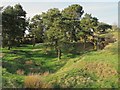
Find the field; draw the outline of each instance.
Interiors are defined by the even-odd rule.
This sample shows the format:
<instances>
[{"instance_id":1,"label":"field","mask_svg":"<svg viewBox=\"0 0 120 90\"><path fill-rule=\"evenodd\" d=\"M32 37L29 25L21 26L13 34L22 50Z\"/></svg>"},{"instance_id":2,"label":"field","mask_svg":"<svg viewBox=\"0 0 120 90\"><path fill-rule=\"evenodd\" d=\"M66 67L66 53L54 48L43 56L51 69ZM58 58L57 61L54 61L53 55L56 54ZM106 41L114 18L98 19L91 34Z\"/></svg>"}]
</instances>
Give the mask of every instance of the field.
<instances>
[{"instance_id":1,"label":"field","mask_svg":"<svg viewBox=\"0 0 120 90\"><path fill-rule=\"evenodd\" d=\"M25 45L21 47L15 47L10 50L7 50L7 48L3 48L2 51L2 56L3 76L3 86L4 88L9 87L37 87L35 83L35 82L39 83L38 77L41 81L47 85L44 87L59 88L108 88L117 88L118 86L118 72L117 74L118 66L118 40L117 41L113 43L109 43L103 50L94 51L88 50L84 50L80 49L81 54L67 53L62 53L62 59L58 60L56 54L54 54L54 50L50 50L52 49L44 47L44 44L38 44L34 47L31 45ZM116 32L111 32L117 40L118 37ZM37 79L37 81L34 80Z\"/></svg>"}]
</instances>

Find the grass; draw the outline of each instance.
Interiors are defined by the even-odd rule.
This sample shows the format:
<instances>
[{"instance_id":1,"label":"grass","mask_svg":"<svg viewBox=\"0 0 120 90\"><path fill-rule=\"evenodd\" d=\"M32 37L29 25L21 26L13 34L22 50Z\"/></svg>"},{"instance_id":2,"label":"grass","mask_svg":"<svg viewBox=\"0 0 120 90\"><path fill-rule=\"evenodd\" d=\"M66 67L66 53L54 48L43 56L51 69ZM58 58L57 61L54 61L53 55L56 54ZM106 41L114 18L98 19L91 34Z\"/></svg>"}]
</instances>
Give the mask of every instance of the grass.
<instances>
[{"instance_id":1,"label":"grass","mask_svg":"<svg viewBox=\"0 0 120 90\"><path fill-rule=\"evenodd\" d=\"M118 48L118 44L116 41L115 43L111 43L107 46L106 46L104 50L96 51L89 52L77 57L73 59L69 59L69 61L59 70L55 73L50 75L49 77L45 77L45 79L49 81L53 81L55 85L56 82L57 83L63 87L64 87L65 84L66 86L73 88L71 87L85 87L92 88L90 87L97 88L113 88L118 87L118 73L117 75L118 67L118 51L117 53ZM79 76L83 77L83 81L85 82L82 86L82 81L79 81ZM87 78L85 77L90 78L90 81L84 81L84 78ZM68 82L69 81L68 79L72 77L74 80L70 80L70 82ZM78 75L78 79L76 80L76 78ZM117 33L113 33L116 35L117 35ZM73 85L71 82L74 82L74 83ZM63 83L58 83L61 82ZM76 81L75 83L74 81ZM66 84L67 81L67 84L67 85Z\"/></svg>"},{"instance_id":2,"label":"grass","mask_svg":"<svg viewBox=\"0 0 120 90\"><path fill-rule=\"evenodd\" d=\"M43 81L39 74L33 75L35 74L31 74L31 75L25 77L24 83L26 88L51 88L51 85Z\"/></svg>"},{"instance_id":3,"label":"grass","mask_svg":"<svg viewBox=\"0 0 120 90\"><path fill-rule=\"evenodd\" d=\"M3 56L2 60L3 64L3 68L6 68L6 72L10 73L10 77L12 75L16 75L16 77L25 77L29 75L31 73L39 73L40 75L44 80L45 81L50 83L55 88L63 88L67 87L72 88L117 88L118 86L117 82L118 78L117 69L118 71L118 42L114 42L116 43L111 43L104 48L103 50L93 51L87 51L79 50L82 51L80 54L76 54L68 53L63 55L61 60L57 61L57 56L54 52L54 50L52 50L49 48L46 50L50 53L46 54L45 52L46 48L41 44L34 47L31 46L33 45L26 45L23 47L15 47L10 50L10 51L5 48L3 48ZM115 38L118 38L117 33L118 32L112 32ZM17 71L23 71L20 73L24 72L24 75L21 75L17 74ZM49 72L50 73L45 73L45 72Z\"/></svg>"}]
</instances>

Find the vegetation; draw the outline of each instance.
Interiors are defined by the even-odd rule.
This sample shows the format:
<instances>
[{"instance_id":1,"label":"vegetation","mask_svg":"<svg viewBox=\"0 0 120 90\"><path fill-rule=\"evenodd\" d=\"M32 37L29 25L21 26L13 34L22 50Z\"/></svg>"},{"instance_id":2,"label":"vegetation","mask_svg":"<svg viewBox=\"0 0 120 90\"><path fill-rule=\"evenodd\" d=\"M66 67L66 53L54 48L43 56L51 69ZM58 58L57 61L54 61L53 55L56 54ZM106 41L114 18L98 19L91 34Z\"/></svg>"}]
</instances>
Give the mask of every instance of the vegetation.
<instances>
[{"instance_id":1,"label":"vegetation","mask_svg":"<svg viewBox=\"0 0 120 90\"><path fill-rule=\"evenodd\" d=\"M26 12L23 10L21 5L17 4L13 7L9 6L6 8L5 9L2 13L2 22L3 28L2 32L3 42L3 48L4 46L8 46L8 50L9 49L15 44L18 44L19 45L21 41L21 39L24 35L24 31L26 30L26 24L27 26L25 18L26 16Z\"/></svg>"},{"instance_id":2,"label":"vegetation","mask_svg":"<svg viewBox=\"0 0 120 90\"><path fill-rule=\"evenodd\" d=\"M84 12L83 7L77 4L71 5L61 11L59 9L55 8L50 9L46 12L44 12L29 19L26 19L26 12L19 3L14 6L9 6L3 9L3 20L2 18L3 26L3 31L2 33L3 37L2 56L1 54L2 60L2 70L3 88L61 88L118 88L118 71L117 73L118 67L118 51L117 53L118 47L118 36L117 36L119 28L116 26L109 25L105 23L99 22L98 18L94 17L90 14L86 13L82 18ZM25 33L26 29L30 32L27 36Z\"/></svg>"}]
</instances>

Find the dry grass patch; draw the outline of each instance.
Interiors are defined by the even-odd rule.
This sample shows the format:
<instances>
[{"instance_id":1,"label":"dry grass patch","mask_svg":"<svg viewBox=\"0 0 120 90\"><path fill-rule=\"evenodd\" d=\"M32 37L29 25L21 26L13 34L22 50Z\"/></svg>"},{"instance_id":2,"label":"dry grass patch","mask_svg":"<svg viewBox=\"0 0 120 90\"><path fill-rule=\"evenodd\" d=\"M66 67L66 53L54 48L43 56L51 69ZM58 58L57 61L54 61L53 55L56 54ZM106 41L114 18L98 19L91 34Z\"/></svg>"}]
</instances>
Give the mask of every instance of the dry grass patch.
<instances>
[{"instance_id":1,"label":"dry grass patch","mask_svg":"<svg viewBox=\"0 0 120 90\"><path fill-rule=\"evenodd\" d=\"M5 54L4 53L0 53L0 58L2 58Z\"/></svg>"},{"instance_id":2,"label":"dry grass patch","mask_svg":"<svg viewBox=\"0 0 120 90\"><path fill-rule=\"evenodd\" d=\"M84 69L90 72L95 73L98 77L103 78L105 78L113 76L119 74L116 72L118 71L114 69L111 65L101 62L90 62L86 64Z\"/></svg>"},{"instance_id":3,"label":"dry grass patch","mask_svg":"<svg viewBox=\"0 0 120 90\"><path fill-rule=\"evenodd\" d=\"M51 88L51 85L47 83L45 83L39 74L29 74L31 75L26 76L24 82L25 88Z\"/></svg>"},{"instance_id":4,"label":"dry grass patch","mask_svg":"<svg viewBox=\"0 0 120 90\"><path fill-rule=\"evenodd\" d=\"M30 65L33 64L33 61L31 60L25 62L26 65Z\"/></svg>"},{"instance_id":5,"label":"dry grass patch","mask_svg":"<svg viewBox=\"0 0 120 90\"><path fill-rule=\"evenodd\" d=\"M24 75L24 70L20 69L19 69L15 72L19 75Z\"/></svg>"}]
</instances>

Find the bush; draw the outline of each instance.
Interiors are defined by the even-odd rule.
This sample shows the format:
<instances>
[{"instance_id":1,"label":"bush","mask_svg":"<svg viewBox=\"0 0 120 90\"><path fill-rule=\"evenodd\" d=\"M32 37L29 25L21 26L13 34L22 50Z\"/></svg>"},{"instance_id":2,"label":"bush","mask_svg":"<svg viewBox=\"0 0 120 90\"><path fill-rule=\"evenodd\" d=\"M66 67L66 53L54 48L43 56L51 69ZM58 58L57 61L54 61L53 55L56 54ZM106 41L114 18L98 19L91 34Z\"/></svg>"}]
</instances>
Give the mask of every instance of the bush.
<instances>
[{"instance_id":1,"label":"bush","mask_svg":"<svg viewBox=\"0 0 120 90\"><path fill-rule=\"evenodd\" d=\"M26 89L27 88L50 88L51 86L51 85L46 83L41 79L40 75L35 74L37 75L33 74L32 74L30 75L25 77L24 84Z\"/></svg>"}]
</instances>

